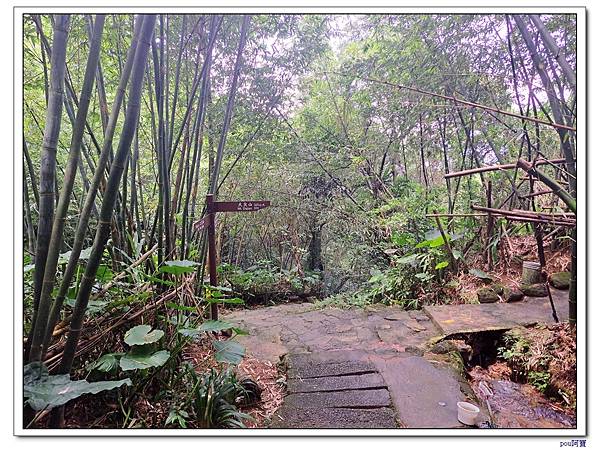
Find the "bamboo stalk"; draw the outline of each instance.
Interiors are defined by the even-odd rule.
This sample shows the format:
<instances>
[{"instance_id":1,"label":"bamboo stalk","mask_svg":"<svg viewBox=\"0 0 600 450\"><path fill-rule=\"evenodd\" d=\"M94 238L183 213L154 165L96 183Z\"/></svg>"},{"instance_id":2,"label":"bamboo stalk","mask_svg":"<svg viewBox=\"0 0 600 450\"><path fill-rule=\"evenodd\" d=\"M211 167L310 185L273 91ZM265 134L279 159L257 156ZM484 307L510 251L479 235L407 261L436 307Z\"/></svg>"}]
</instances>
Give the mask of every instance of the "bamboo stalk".
<instances>
[{"instance_id":1,"label":"bamboo stalk","mask_svg":"<svg viewBox=\"0 0 600 450\"><path fill-rule=\"evenodd\" d=\"M64 350L59 372L63 374L70 373L77 348L85 313L95 278L110 231L110 225L120 181L128 155L138 119L140 108L140 101L145 67L156 18L156 14L144 15L140 41L136 49L131 77L131 84L128 97L129 102L118 148L113 161L102 204L98 229L96 233L93 246L77 297L70 326L70 330Z\"/></svg>"},{"instance_id":2,"label":"bamboo stalk","mask_svg":"<svg viewBox=\"0 0 600 450\"><path fill-rule=\"evenodd\" d=\"M525 199L547 194L551 194L555 191L549 190L546 190L542 191L538 191L525 195L520 196L520 198Z\"/></svg>"},{"instance_id":3,"label":"bamboo stalk","mask_svg":"<svg viewBox=\"0 0 600 450\"><path fill-rule=\"evenodd\" d=\"M554 180L546 175L542 172L536 169L534 165L522 159L518 159L517 166L529 174L537 177L538 178L551 189L552 189L557 196L560 197L571 210L576 214L576 200L563 188Z\"/></svg>"},{"instance_id":4,"label":"bamboo stalk","mask_svg":"<svg viewBox=\"0 0 600 450\"><path fill-rule=\"evenodd\" d=\"M502 164L486 166L455 172L445 174L444 177L447 179L456 177L460 177L473 174L491 171L516 169L518 166L518 162L513 164ZM555 164L559 164L566 163L566 161L563 157L559 159L545 160L536 160L535 165Z\"/></svg>"},{"instance_id":5,"label":"bamboo stalk","mask_svg":"<svg viewBox=\"0 0 600 450\"><path fill-rule=\"evenodd\" d=\"M63 85L66 69L66 52L70 15L56 15L54 24L53 48L51 58L51 64L50 87L41 158L39 200L39 213L36 248L34 280L34 306L29 343L36 327L38 307L42 290L43 280L54 216L54 208L56 160L57 147L61 123L64 92ZM29 345L26 351L29 357L30 350Z\"/></svg>"},{"instance_id":6,"label":"bamboo stalk","mask_svg":"<svg viewBox=\"0 0 600 450\"><path fill-rule=\"evenodd\" d=\"M576 221L564 218L565 219L558 219L554 217L544 217L542 213L529 213L531 214L513 213L512 211L495 209L493 208L488 208L475 205L471 205L471 208L477 211L491 212L504 217L510 218L510 220L525 219L532 222L537 223L548 223L564 225L568 226L569 225L576 226Z\"/></svg>"},{"instance_id":7,"label":"bamboo stalk","mask_svg":"<svg viewBox=\"0 0 600 450\"><path fill-rule=\"evenodd\" d=\"M95 73L99 58L101 46L101 39L104 27L105 15L97 15L90 46L76 118L74 123L69 155L64 177L63 184L55 214L48 249L47 259L45 264L37 317L32 338L30 354L30 361L37 361L42 360L43 344L50 316L51 298L51 292L54 286L60 250L63 242L63 234L66 218L77 171L86 119L93 89Z\"/></svg>"},{"instance_id":8,"label":"bamboo stalk","mask_svg":"<svg viewBox=\"0 0 600 450\"><path fill-rule=\"evenodd\" d=\"M102 150L99 157L95 172L82 209L76 231L72 249L58 293L52 308L47 326L44 347L48 347L53 329L58 321L63 303L76 269L84 242L85 236L91 213L94 206L98 190L103 179L106 166L111 152L114 135L125 92L129 79L141 28L142 20L140 19L136 23L132 41L121 76L106 128Z\"/></svg>"}]
</instances>

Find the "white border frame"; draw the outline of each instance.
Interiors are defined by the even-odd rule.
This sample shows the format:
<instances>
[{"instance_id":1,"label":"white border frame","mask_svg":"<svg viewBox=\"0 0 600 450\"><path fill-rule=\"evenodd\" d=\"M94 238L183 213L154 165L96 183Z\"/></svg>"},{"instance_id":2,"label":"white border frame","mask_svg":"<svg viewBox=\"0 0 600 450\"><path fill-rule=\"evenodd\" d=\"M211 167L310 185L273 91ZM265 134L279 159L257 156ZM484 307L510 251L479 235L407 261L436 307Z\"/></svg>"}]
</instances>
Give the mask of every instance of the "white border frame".
<instances>
[{"instance_id":1,"label":"white border frame","mask_svg":"<svg viewBox=\"0 0 600 450\"><path fill-rule=\"evenodd\" d=\"M573 7L541 6L513 7L436 6L406 7L378 6L321 6L319 1L305 1L303 6L264 5L259 6L243 6L237 5L196 7L178 6L140 6L126 7L110 5L85 7L77 6L15 6L13 10L13 76L13 130L14 216L13 317L14 321L13 348L14 377L13 406L13 433L19 436L249 436L407 436L500 437L504 436L527 437L582 437L587 435L588 389L586 382L588 367L586 338L588 318L587 289L587 140L587 46L586 9L582 6ZM578 157L578 203L586 207L579 214L577 252L579 256L578 273L577 378L577 427L573 429L398 429L298 429L192 430L156 429L68 429L64 430L26 429L22 427L22 406L19 400L23 397L22 376L22 344L19 337L23 335L21 291L23 282L22 263L23 252L20 235L24 223L20 212L22 203L22 102L23 98L22 47L22 14L30 12L39 13L169 13L282 14L292 13L303 14L410 14L417 13L454 14L548 13L577 15L577 72L578 94L577 110L579 138L577 144L578 154L585 157Z\"/></svg>"}]
</instances>

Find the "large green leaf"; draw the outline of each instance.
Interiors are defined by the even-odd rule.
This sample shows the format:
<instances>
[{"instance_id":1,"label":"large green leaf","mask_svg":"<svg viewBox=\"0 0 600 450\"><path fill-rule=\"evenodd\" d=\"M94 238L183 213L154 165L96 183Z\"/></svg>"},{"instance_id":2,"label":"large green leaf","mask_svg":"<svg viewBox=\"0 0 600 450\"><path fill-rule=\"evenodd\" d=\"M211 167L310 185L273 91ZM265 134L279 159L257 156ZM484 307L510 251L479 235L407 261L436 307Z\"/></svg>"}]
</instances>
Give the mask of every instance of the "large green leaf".
<instances>
[{"instance_id":1,"label":"large green leaf","mask_svg":"<svg viewBox=\"0 0 600 450\"><path fill-rule=\"evenodd\" d=\"M143 345L153 343L159 340L164 336L164 332L160 330L156 330L150 331L152 327L149 325L139 325L132 328L126 332L124 339L125 343L130 346L139 345Z\"/></svg>"},{"instance_id":2,"label":"large green leaf","mask_svg":"<svg viewBox=\"0 0 600 450\"><path fill-rule=\"evenodd\" d=\"M55 375L49 376L46 368L37 364L37 366L27 365L24 371L24 396L28 405L33 409L37 411L62 405L85 394L96 394L103 391L117 388L124 385L131 386L131 380L127 378L123 380L111 381L102 381L90 383L85 380L71 380L69 375Z\"/></svg>"},{"instance_id":3,"label":"large green leaf","mask_svg":"<svg viewBox=\"0 0 600 450\"><path fill-rule=\"evenodd\" d=\"M109 281L113 279L114 275L112 271L108 266L104 265L100 265L98 268L96 275L96 278L99 282L104 283Z\"/></svg>"},{"instance_id":4,"label":"large green leaf","mask_svg":"<svg viewBox=\"0 0 600 450\"><path fill-rule=\"evenodd\" d=\"M441 235L433 239L423 241L419 243L414 247L416 248L421 248L426 247L435 248L440 246L444 244L444 241L442 236Z\"/></svg>"},{"instance_id":5,"label":"large green leaf","mask_svg":"<svg viewBox=\"0 0 600 450\"><path fill-rule=\"evenodd\" d=\"M121 357L120 362L120 367L123 371L127 371L139 369L146 369L154 367L159 367L165 364L170 357L170 353L165 350L161 350L152 354L141 351L131 352Z\"/></svg>"},{"instance_id":6,"label":"large green leaf","mask_svg":"<svg viewBox=\"0 0 600 450\"><path fill-rule=\"evenodd\" d=\"M216 352L215 354L215 358L218 362L234 364L239 364L242 360L245 353L245 348L240 344L236 342L231 340L223 341L218 341L213 341L213 346Z\"/></svg>"},{"instance_id":7,"label":"large green leaf","mask_svg":"<svg viewBox=\"0 0 600 450\"><path fill-rule=\"evenodd\" d=\"M49 374L46 366L39 362L33 362L24 366L23 377L24 375L24 383L25 385L33 383L47 378Z\"/></svg>"},{"instance_id":8,"label":"large green leaf","mask_svg":"<svg viewBox=\"0 0 600 450\"><path fill-rule=\"evenodd\" d=\"M166 261L162 267L160 268L160 272L173 274L177 275L194 272L196 267L199 266L197 262L186 260L180 260L176 261Z\"/></svg>"}]
</instances>

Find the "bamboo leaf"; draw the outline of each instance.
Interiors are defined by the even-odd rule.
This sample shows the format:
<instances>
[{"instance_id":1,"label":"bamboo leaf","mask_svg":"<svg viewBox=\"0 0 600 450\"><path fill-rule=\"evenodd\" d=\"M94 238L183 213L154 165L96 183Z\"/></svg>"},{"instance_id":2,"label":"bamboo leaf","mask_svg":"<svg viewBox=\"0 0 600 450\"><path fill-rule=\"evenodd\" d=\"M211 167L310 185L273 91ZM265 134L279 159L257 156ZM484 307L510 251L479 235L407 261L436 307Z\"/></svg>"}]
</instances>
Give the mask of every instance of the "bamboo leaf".
<instances>
[{"instance_id":1,"label":"bamboo leaf","mask_svg":"<svg viewBox=\"0 0 600 450\"><path fill-rule=\"evenodd\" d=\"M437 264L436 263L435 270L443 269L449 265L449 262L447 261L443 261Z\"/></svg>"},{"instance_id":2,"label":"bamboo leaf","mask_svg":"<svg viewBox=\"0 0 600 450\"><path fill-rule=\"evenodd\" d=\"M85 368L90 371L92 370L96 370L107 373L112 371L118 367L120 358L125 354L123 353L109 353L102 356L98 359L92 363Z\"/></svg>"}]
</instances>

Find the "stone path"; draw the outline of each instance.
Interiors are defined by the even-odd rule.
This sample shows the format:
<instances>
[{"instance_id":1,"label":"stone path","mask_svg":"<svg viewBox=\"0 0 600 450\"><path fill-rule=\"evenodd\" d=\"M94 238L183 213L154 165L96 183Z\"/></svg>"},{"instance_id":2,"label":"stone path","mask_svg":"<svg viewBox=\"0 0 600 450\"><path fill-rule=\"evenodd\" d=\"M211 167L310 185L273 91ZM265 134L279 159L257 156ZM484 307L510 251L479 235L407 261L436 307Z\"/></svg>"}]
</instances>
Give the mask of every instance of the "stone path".
<instances>
[{"instance_id":1,"label":"stone path","mask_svg":"<svg viewBox=\"0 0 600 450\"><path fill-rule=\"evenodd\" d=\"M547 298L527 298L523 302L510 304L452 305L427 307L420 311L405 311L396 307L373 306L366 309L343 310L334 308L317 309L310 303L295 304L291 303L251 310L239 310L222 317L248 331L250 335L237 337L253 357L277 363L283 358L287 365L288 392L281 407L274 415L271 426L275 428L387 428L402 427L451 428L464 426L457 419L456 402L466 400L475 402L475 397L451 355L439 355L429 352L432 345L445 337L453 334L487 330L509 329L517 325L553 322ZM559 317L565 321L569 301L565 292L552 290Z\"/></svg>"}]
</instances>

